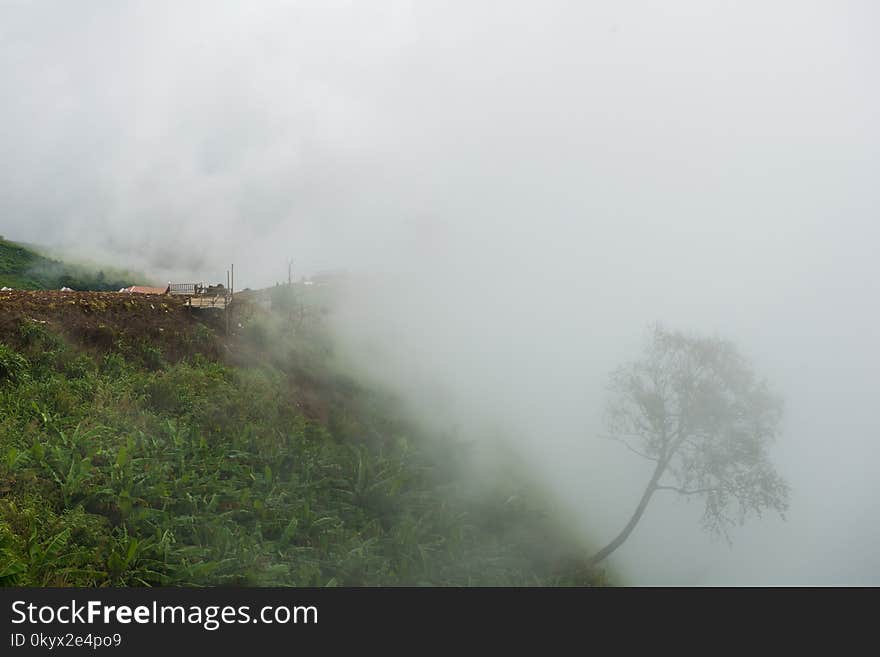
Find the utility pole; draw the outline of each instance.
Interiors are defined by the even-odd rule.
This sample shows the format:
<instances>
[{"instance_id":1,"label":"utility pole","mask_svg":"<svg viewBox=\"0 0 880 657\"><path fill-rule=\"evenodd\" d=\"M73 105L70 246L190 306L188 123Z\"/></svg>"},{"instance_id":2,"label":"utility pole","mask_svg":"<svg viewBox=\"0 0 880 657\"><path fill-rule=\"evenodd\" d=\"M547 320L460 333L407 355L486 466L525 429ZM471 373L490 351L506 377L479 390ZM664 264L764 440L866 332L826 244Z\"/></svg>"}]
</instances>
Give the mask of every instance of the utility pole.
<instances>
[{"instance_id":1,"label":"utility pole","mask_svg":"<svg viewBox=\"0 0 880 657\"><path fill-rule=\"evenodd\" d=\"M224 303L225 325L225 330L227 337L229 334L229 308L228 310L229 302L228 304L229 299L228 296L231 283L230 280L230 272L228 269L226 273L227 277L227 282L226 291L224 295Z\"/></svg>"}]
</instances>

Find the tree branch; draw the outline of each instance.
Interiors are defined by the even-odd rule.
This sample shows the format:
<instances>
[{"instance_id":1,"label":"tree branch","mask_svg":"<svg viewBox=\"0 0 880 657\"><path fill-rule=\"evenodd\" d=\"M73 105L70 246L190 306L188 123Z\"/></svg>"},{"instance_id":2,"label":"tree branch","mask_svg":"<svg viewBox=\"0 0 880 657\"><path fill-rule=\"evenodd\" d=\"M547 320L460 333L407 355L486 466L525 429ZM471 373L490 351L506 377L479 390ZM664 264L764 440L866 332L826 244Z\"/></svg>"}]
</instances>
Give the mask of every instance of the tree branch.
<instances>
[{"instance_id":1,"label":"tree branch","mask_svg":"<svg viewBox=\"0 0 880 657\"><path fill-rule=\"evenodd\" d=\"M652 457L633 447L625 440L619 436L607 435L600 434L600 438L611 440L618 442L622 444L628 449L632 452L644 458L655 462L659 462L659 459L656 457Z\"/></svg>"},{"instance_id":2,"label":"tree branch","mask_svg":"<svg viewBox=\"0 0 880 657\"><path fill-rule=\"evenodd\" d=\"M668 490L677 492L683 495L691 495L712 492L717 490L717 488L705 488L689 490L673 486L656 485L654 490Z\"/></svg>"}]
</instances>

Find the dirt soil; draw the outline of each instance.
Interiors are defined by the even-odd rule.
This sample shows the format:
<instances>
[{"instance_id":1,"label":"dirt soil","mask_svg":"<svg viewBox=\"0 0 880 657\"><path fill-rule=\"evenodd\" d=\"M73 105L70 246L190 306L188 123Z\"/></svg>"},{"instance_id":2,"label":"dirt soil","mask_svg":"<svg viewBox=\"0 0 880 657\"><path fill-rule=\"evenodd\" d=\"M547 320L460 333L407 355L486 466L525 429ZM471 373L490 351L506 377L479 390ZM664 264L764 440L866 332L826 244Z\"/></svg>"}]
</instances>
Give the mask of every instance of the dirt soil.
<instances>
[{"instance_id":1,"label":"dirt soil","mask_svg":"<svg viewBox=\"0 0 880 657\"><path fill-rule=\"evenodd\" d=\"M102 351L112 349L119 339L131 342L147 340L162 348L168 358L179 358L186 355L197 327L203 323L215 329L223 326L223 311L190 309L185 307L183 298L166 295L145 295L110 292L12 291L0 292L0 340L14 345L20 341L20 326L28 321L44 324L51 330L64 336L73 343Z\"/></svg>"},{"instance_id":2,"label":"dirt soil","mask_svg":"<svg viewBox=\"0 0 880 657\"><path fill-rule=\"evenodd\" d=\"M230 335L226 337L226 320L223 310L185 307L185 297L109 292L0 291L0 341L16 348L24 343L21 326L30 322L42 324L53 333L61 335L73 346L94 353L110 352L122 342L131 345L143 343L159 348L166 359L173 362L198 353L239 367L277 360L271 349L258 349L240 334L242 324L265 312L259 304L242 294L230 308ZM287 393L291 400L306 416L323 424L328 424L329 409L338 393L326 382L318 381L282 361L272 363L284 370L289 378ZM200 326L207 326L211 331L198 337L197 331Z\"/></svg>"}]
</instances>

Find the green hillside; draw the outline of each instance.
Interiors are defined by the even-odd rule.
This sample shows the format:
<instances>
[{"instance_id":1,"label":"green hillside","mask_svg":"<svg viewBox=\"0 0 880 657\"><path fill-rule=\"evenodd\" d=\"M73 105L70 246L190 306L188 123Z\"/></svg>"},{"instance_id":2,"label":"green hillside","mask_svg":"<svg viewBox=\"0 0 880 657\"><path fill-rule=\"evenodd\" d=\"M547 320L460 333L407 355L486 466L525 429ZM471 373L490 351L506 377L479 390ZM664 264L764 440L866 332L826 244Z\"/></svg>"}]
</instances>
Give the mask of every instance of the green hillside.
<instances>
[{"instance_id":1,"label":"green hillside","mask_svg":"<svg viewBox=\"0 0 880 657\"><path fill-rule=\"evenodd\" d=\"M0 287L7 287L24 290L47 290L68 287L75 290L114 291L142 280L142 276L118 270L96 270L83 265L65 263L42 255L29 246L9 241L0 236Z\"/></svg>"},{"instance_id":2,"label":"green hillside","mask_svg":"<svg viewBox=\"0 0 880 657\"><path fill-rule=\"evenodd\" d=\"M229 336L221 312L187 309L180 299L140 295L16 291L0 293L0 586L145 586L264 585L268 586L481 585L579 585L603 583L602 572L585 572L579 557L588 552L515 458L496 445L488 458L496 467L474 470L473 445L455 438L455 431L425 432L394 397L362 381L341 361L326 325L326 308L306 307L294 296L281 303L280 288L272 290L272 310L258 302L259 293L243 293L233 307Z\"/></svg>"}]
</instances>

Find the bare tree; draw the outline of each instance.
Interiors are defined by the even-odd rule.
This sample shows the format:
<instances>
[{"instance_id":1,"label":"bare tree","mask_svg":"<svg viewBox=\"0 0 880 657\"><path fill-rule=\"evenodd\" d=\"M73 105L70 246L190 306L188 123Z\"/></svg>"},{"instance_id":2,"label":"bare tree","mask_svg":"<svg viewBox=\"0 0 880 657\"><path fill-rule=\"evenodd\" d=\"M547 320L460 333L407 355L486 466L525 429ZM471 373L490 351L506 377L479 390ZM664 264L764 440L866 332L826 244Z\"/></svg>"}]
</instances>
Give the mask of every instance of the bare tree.
<instances>
[{"instance_id":1,"label":"bare tree","mask_svg":"<svg viewBox=\"0 0 880 657\"><path fill-rule=\"evenodd\" d=\"M747 363L730 342L716 338L693 337L656 326L642 358L615 371L611 378L612 397L608 409L609 438L620 442L635 454L656 464L650 479L629 522L613 540L587 560L589 565L597 564L623 544L638 523L655 492L665 491L706 501L701 523L706 530L728 537L727 529L769 508L783 516L788 504L788 486L769 462L767 448L777 434L782 412L782 400L771 392L763 381L758 380Z\"/></svg>"}]
</instances>

